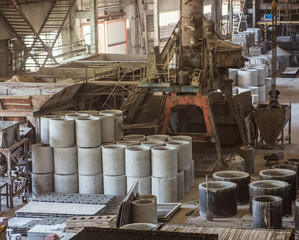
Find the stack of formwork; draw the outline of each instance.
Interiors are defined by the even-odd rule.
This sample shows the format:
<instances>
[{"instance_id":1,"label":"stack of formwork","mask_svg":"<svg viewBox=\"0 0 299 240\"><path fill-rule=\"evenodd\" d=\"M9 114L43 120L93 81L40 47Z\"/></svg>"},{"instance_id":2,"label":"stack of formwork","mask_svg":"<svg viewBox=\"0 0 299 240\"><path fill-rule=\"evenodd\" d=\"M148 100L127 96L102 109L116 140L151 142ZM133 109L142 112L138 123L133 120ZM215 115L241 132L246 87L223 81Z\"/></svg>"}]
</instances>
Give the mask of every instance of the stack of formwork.
<instances>
[{"instance_id":1,"label":"stack of formwork","mask_svg":"<svg viewBox=\"0 0 299 240\"><path fill-rule=\"evenodd\" d=\"M117 144L115 145L107 145L102 147L102 161L103 165L104 193L107 194L121 196L125 196L127 191L127 187L125 171L125 150L126 146Z\"/></svg>"},{"instance_id":2,"label":"stack of formwork","mask_svg":"<svg viewBox=\"0 0 299 240\"><path fill-rule=\"evenodd\" d=\"M78 179L78 170L77 149L75 143L76 139L75 134L75 120L58 118L50 119L49 130L50 145L54 150L54 165L55 169L54 180L54 186L55 192L60 193L77 193L79 188Z\"/></svg>"},{"instance_id":3,"label":"stack of formwork","mask_svg":"<svg viewBox=\"0 0 299 240\"><path fill-rule=\"evenodd\" d=\"M150 153L151 148L146 146L128 146L125 151L125 171L127 179L127 190L129 190L136 180L138 183L138 192L143 195L147 195L151 194L151 151Z\"/></svg>"},{"instance_id":4,"label":"stack of formwork","mask_svg":"<svg viewBox=\"0 0 299 240\"><path fill-rule=\"evenodd\" d=\"M76 119L76 141L78 149L79 180L79 193L86 194L98 194L103 193L103 179L101 161L101 145L102 141L101 130L101 119L98 117L85 117Z\"/></svg>"},{"instance_id":5,"label":"stack of formwork","mask_svg":"<svg viewBox=\"0 0 299 240\"><path fill-rule=\"evenodd\" d=\"M47 190L45 186L40 193L52 192L55 191L61 193L84 193L88 194L103 193L103 178L102 155L101 148L102 144L114 144L116 140L120 140L123 135L122 131L123 113L119 110L107 110L99 112L91 110L89 111L81 111L77 112L69 111L63 111L55 113L55 115L47 115L41 118L41 142L44 144L42 149L46 149L53 153L52 162L53 167L52 174L53 174L55 164L55 189L50 180L46 182L41 180L40 175L35 175L40 173L34 172L34 177L33 188L36 190L39 186L39 182L43 182L46 187L47 184L53 186ZM40 154L36 154L33 150L34 159L33 168L41 164L38 164L46 161L48 165L51 161L44 158ZM46 170L49 176L50 170Z\"/></svg>"},{"instance_id":6,"label":"stack of formwork","mask_svg":"<svg viewBox=\"0 0 299 240\"><path fill-rule=\"evenodd\" d=\"M53 192L54 190L54 157L53 150L50 146L42 144L36 144L32 145L32 191L34 195L38 195L49 192Z\"/></svg>"}]
</instances>

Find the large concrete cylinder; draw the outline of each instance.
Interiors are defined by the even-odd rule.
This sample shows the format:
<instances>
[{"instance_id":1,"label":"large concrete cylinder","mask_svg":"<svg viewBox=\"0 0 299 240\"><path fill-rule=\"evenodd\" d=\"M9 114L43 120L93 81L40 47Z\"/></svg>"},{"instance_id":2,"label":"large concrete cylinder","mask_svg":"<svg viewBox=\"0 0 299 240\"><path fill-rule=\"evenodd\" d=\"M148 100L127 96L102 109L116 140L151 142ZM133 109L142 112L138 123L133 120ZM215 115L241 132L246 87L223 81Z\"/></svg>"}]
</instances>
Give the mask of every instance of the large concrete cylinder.
<instances>
[{"instance_id":1,"label":"large concrete cylinder","mask_svg":"<svg viewBox=\"0 0 299 240\"><path fill-rule=\"evenodd\" d=\"M127 135L123 137L123 140L130 141L137 141L141 142L146 140L146 136L145 135L137 134L130 134L132 135Z\"/></svg>"},{"instance_id":2,"label":"large concrete cylinder","mask_svg":"<svg viewBox=\"0 0 299 240\"><path fill-rule=\"evenodd\" d=\"M299 189L299 159L295 158L290 158L286 160L285 161L284 163L286 164L293 165L297 166L298 170L297 171L297 176L298 174L297 179L297 189Z\"/></svg>"},{"instance_id":3,"label":"large concrete cylinder","mask_svg":"<svg viewBox=\"0 0 299 240\"><path fill-rule=\"evenodd\" d=\"M166 146L173 147L177 149L177 155L178 167L178 171L185 171L190 169L190 167L192 159L192 155L190 155L190 151L191 143L187 141L170 141L166 143Z\"/></svg>"},{"instance_id":4,"label":"large concrete cylinder","mask_svg":"<svg viewBox=\"0 0 299 240\"><path fill-rule=\"evenodd\" d=\"M104 194L110 195L114 195L123 197L126 195L127 191L126 177L125 175L117 176L111 176L103 175L104 183Z\"/></svg>"},{"instance_id":5,"label":"large concrete cylinder","mask_svg":"<svg viewBox=\"0 0 299 240\"><path fill-rule=\"evenodd\" d=\"M103 173L104 175L113 176L124 175L125 173L125 146L123 145L108 145L102 147L102 153Z\"/></svg>"},{"instance_id":6,"label":"large concrete cylinder","mask_svg":"<svg viewBox=\"0 0 299 240\"><path fill-rule=\"evenodd\" d=\"M101 112L100 110L100 115L105 116L114 116L114 132L115 136L114 137L116 141L121 140L123 136L123 111L119 110L102 110Z\"/></svg>"},{"instance_id":7,"label":"large concrete cylinder","mask_svg":"<svg viewBox=\"0 0 299 240\"><path fill-rule=\"evenodd\" d=\"M102 152L101 147L93 148L82 148L78 147L78 171L79 175L88 175L86 176L93 175L97 175L103 172L102 169Z\"/></svg>"},{"instance_id":8,"label":"large concrete cylinder","mask_svg":"<svg viewBox=\"0 0 299 240\"><path fill-rule=\"evenodd\" d=\"M177 136L172 136L168 138L168 141L186 141L190 142L189 149L190 147L189 152L190 150L190 156L192 157L192 138L191 136L181 135L175 135ZM191 158L191 160L194 159L192 158ZM191 162L190 163L191 165Z\"/></svg>"},{"instance_id":9,"label":"large concrete cylinder","mask_svg":"<svg viewBox=\"0 0 299 240\"><path fill-rule=\"evenodd\" d=\"M185 171L184 172L184 188L185 194L189 193L190 191L190 184L191 186L190 181L190 169Z\"/></svg>"},{"instance_id":10,"label":"large concrete cylinder","mask_svg":"<svg viewBox=\"0 0 299 240\"><path fill-rule=\"evenodd\" d=\"M271 166L271 168L286 169L292 170L296 172L296 189L298 190L298 166L290 164L277 164L279 165L275 165Z\"/></svg>"},{"instance_id":11,"label":"large concrete cylinder","mask_svg":"<svg viewBox=\"0 0 299 240\"><path fill-rule=\"evenodd\" d=\"M132 202L132 222L135 223L157 223L157 219L156 217L157 213L157 209L153 200L146 200L140 199L142 200L136 200Z\"/></svg>"},{"instance_id":12,"label":"large concrete cylinder","mask_svg":"<svg viewBox=\"0 0 299 240\"><path fill-rule=\"evenodd\" d=\"M138 192L141 194L146 195L151 194L151 177L145 177L139 178L131 177L127 177L127 192L129 192L133 184L137 181L138 181Z\"/></svg>"},{"instance_id":13,"label":"large concrete cylinder","mask_svg":"<svg viewBox=\"0 0 299 240\"><path fill-rule=\"evenodd\" d=\"M74 174L78 172L78 168L77 151L77 147L71 147L69 148L54 148L54 159L55 173L58 174L64 174L68 175L69 174Z\"/></svg>"},{"instance_id":14,"label":"large concrete cylinder","mask_svg":"<svg viewBox=\"0 0 299 240\"><path fill-rule=\"evenodd\" d=\"M238 72L238 86L241 87L253 87L251 86L257 87L258 85L258 73L256 69L239 69Z\"/></svg>"},{"instance_id":15,"label":"large concrete cylinder","mask_svg":"<svg viewBox=\"0 0 299 240\"><path fill-rule=\"evenodd\" d=\"M52 173L40 174L32 173L32 191L35 196L47 193L54 192L54 174Z\"/></svg>"},{"instance_id":16,"label":"large concrete cylinder","mask_svg":"<svg viewBox=\"0 0 299 240\"><path fill-rule=\"evenodd\" d=\"M53 149L50 147L46 145L40 144L35 144L31 146L32 148L32 172L41 174L44 173L53 173L54 171L54 158Z\"/></svg>"},{"instance_id":17,"label":"large concrete cylinder","mask_svg":"<svg viewBox=\"0 0 299 240\"><path fill-rule=\"evenodd\" d=\"M62 118L61 116L57 115L46 115L40 118L41 131L40 132L41 142L42 144L46 144L48 145L50 144L49 131L49 120L55 118Z\"/></svg>"},{"instance_id":18,"label":"large concrete cylinder","mask_svg":"<svg viewBox=\"0 0 299 240\"><path fill-rule=\"evenodd\" d=\"M181 171L177 173L177 199L179 200L184 198L185 197L184 182L184 171Z\"/></svg>"},{"instance_id":19,"label":"large concrete cylinder","mask_svg":"<svg viewBox=\"0 0 299 240\"><path fill-rule=\"evenodd\" d=\"M208 206L214 217L229 217L233 216L237 214L237 187L235 183L223 181L210 181L206 182L199 184L199 190L200 212L200 216L206 216L208 211ZM208 185L208 191L207 188L207 183Z\"/></svg>"},{"instance_id":20,"label":"large concrete cylinder","mask_svg":"<svg viewBox=\"0 0 299 240\"><path fill-rule=\"evenodd\" d=\"M54 188L56 193L60 193L64 194L69 193L78 193L79 191L78 174L76 173L77 174L67 175L54 174L54 184L55 188Z\"/></svg>"},{"instance_id":21,"label":"large concrete cylinder","mask_svg":"<svg viewBox=\"0 0 299 240\"><path fill-rule=\"evenodd\" d=\"M83 175L79 175L79 193L82 194L102 194L104 193L103 188L103 174L99 174L97 175L93 175L89 176Z\"/></svg>"},{"instance_id":22,"label":"large concrete cylinder","mask_svg":"<svg viewBox=\"0 0 299 240\"><path fill-rule=\"evenodd\" d=\"M113 142L115 139L114 126L115 128L114 121L114 116L101 116L101 126L102 142L105 143Z\"/></svg>"},{"instance_id":23,"label":"large concrete cylinder","mask_svg":"<svg viewBox=\"0 0 299 240\"><path fill-rule=\"evenodd\" d=\"M157 196L157 202L160 203L166 203L177 202L177 177L175 176L176 177L166 178L160 178L152 177L152 194Z\"/></svg>"},{"instance_id":24,"label":"large concrete cylinder","mask_svg":"<svg viewBox=\"0 0 299 240\"><path fill-rule=\"evenodd\" d=\"M148 194L145 195L141 194L140 196L139 194L139 199L142 200L151 200L155 202L155 207L157 210L157 197L156 195ZM158 219L158 213L156 209L156 216L155 218L157 222Z\"/></svg>"},{"instance_id":25,"label":"large concrete cylinder","mask_svg":"<svg viewBox=\"0 0 299 240\"><path fill-rule=\"evenodd\" d=\"M97 147L101 145L101 119L91 118L80 118L76 119L76 142L78 147Z\"/></svg>"},{"instance_id":26,"label":"large concrete cylinder","mask_svg":"<svg viewBox=\"0 0 299 240\"><path fill-rule=\"evenodd\" d=\"M151 175L151 155L150 148L145 146L131 146L126 148L125 153L125 168L126 176L131 177L147 177Z\"/></svg>"},{"instance_id":27,"label":"large concrete cylinder","mask_svg":"<svg viewBox=\"0 0 299 240\"><path fill-rule=\"evenodd\" d=\"M50 119L50 146L55 148L57 147L62 148L73 147L75 144L75 122L74 120L70 120L54 118L55 119Z\"/></svg>"},{"instance_id":28,"label":"large concrete cylinder","mask_svg":"<svg viewBox=\"0 0 299 240\"><path fill-rule=\"evenodd\" d=\"M152 148L158 146L164 146L165 144L165 142L163 141L144 141L140 143L142 144L141 145Z\"/></svg>"},{"instance_id":29,"label":"large concrete cylinder","mask_svg":"<svg viewBox=\"0 0 299 240\"><path fill-rule=\"evenodd\" d=\"M266 65L250 65L245 68L247 69L256 69L258 73L258 86L264 85L265 84L266 74Z\"/></svg>"},{"instance_id":30,"label":"large concrete cylinder","mask_svg":"<svg viewBox=\"0 0 299 240\"><path fill-rule=\"evenodd\" d=\"M152 160L151 162L152 176L158 178L173 177L177 176L178 169L177 166L177 151L175 148L164 146L158 146L160 147L155 147L151 149Z\"/></svg>"},{"instance_id":31,"label":"large concrete cylinder","mask_svg":"<svg viewBox=\"0 0 299 240\"><path fill-rule=\"evenodd\" d=\"M140 142L138 141L132 141L120 140L122 141L117 141L116 144L123 145L127 146L125 147L136 145L140 145Z\"/></svg>"},{"instance_id":32,"label":"large concrete cylinder","mask_svg":"<svg viewBox=\"0 0 299 240\"><path fill-rule=\"evenodd\" d=\"M151 135L147 136L147 141L162 141L166 142L170 136L169 135L161 134L157 134L155 135Z\"/></svg>"},{"instance_id":33,"label":"large concrete cylinder","mask_svg":"<svg viewBox=\"0 0 299 240\"><path fill-rule=\"evenodd\" d=\"M269 196L258 196L253 199L252 206L253 226L254 228L273 229L281 229L282 227L282 198L277 196L273 196L267 195Z\"/></svg>"}]
</instances>

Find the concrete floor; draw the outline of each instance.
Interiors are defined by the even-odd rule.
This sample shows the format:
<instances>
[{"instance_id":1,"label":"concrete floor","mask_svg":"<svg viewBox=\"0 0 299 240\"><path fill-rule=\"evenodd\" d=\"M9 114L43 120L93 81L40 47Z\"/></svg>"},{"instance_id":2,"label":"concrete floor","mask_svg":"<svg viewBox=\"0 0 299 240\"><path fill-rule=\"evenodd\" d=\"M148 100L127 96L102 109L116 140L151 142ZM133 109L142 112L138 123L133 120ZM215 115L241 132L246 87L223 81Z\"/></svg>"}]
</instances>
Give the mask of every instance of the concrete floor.
<instances>
[{"instance_id":1,"label":"concrete floor","mask_svg":"<svg viewBox=\"0 0 299 240\"><path fill-rule=\"evenodd\" d=\"M192 216L188 217L184 215L193 208L197 207L199 198L198 193L198 184L199 184L205 181L205 177L197 176L195 180L195 186L192 188L190 193L186 195L182 202L182 207L176 215L170 220L169 224L188 224L196 226L211 226L245 228L251 228L252 222L252 217L249 209L249 205L238 206L238 213L236 216L229 218L216 218L211 222L206 221L206 219L200 216L197 210ZM299 158L299 78L277 78L277 89L279 89L281 93L280 99L280 103L292 103L292 145L286 144L284 151L284 159L291 158ZM271 150L256 149L255 154L255 174L251 176L251 181L259 180L258 174L262 169L267 169L266 162L263 158L265 153L269 152ZM294 229L294 212L292 215L283 218L283 229ZM211 173L208 180L212 180ZM283 159L278 162L283 164Z\"/></svg>"},{"instance_id":2,"label":"concrete floor","mask_svg":"<svg viewBox=\"0 0 299 240\"><path fill-rule=\"evenodd\" d=\"M195 186L191 188L191 192L185 196L182 202L182 207L169 222L171 224L185 224L197 226L223 226L227 227L250 228L251 226L251 216L248 205L240 206L238 208L238 215L231 218L223 219L218 219L216 218L211 222L206 221L205 218L199 216L198 210L190 217L184 216L187 212L198 206L198 184L205 181L205 177L196 176L195 181ZM277 81L277 87L281 92L280 103L292 103L292 145L285 145L284 158L299 158L299 92L299 78L284 78L286 79L279 78ZM255 174L251 176L252 181L258 180L258 173L259 171L267 168L266 163L263 159L264 153L269 150L266 150L257 149L255 153ZM0 217L13 217L15 211L24 205L21 201L16 199L15 204L17 207L11 210L4 206L5 202L2 200L2 212L0 213ZM293 222L294 218L294 214L288 217L284 217L283 222L284 229L290 229L294 228ZM210 175L208 179L212 179ZM283 161L279 162L283 164Z\"/></svg>"}]
</instances>

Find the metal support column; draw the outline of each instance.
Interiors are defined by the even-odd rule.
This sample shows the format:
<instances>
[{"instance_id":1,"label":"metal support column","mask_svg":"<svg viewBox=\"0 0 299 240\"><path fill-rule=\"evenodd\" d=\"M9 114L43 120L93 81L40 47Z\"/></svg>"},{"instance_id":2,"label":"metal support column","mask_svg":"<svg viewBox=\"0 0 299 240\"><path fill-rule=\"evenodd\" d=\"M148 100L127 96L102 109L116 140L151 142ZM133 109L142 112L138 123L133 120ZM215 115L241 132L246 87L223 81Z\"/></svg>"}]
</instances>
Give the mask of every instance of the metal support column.
<instances>
[{"instance_id":1,"label":"metal support column","mask_svg":"<svg viewBox=\"0 0 299 240\"><path fill-rule=\"evenodd\" d=\"M159 16L159 2L158 0L154 0L154 45L156 46L160 46L160 33Z\"/></svg>"}]
</instances>

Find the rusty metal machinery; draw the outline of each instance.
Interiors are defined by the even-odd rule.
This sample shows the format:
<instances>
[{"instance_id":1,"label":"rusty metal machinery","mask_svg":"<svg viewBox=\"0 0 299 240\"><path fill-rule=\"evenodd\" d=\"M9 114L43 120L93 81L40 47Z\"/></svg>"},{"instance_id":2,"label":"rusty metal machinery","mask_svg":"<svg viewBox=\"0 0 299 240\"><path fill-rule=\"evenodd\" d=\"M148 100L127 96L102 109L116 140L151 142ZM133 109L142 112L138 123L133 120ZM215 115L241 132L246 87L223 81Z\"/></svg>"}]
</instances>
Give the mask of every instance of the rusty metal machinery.
<instances>
[{"instance_id":1,"label":"rusty metal machinery","mask_svg":"<svg viewBox=\"0 0 299 240\"><path fill-rule=\"evenodd\" d=\"M228 73L228 68L241 68L244 64L241 47L224 41L218 35L215 30L214 21L206 20L203 14L203 1L187 0L181 0L181 18L161 53L158 47L153 47L148 55L148 59L146 77L139 87L147 88L146 92L158 92L163 93L166 97L164 105L163 123L162 132L164 133L169 131L169 125L172 112L177 108L183 109L181 121L185 126L181 128L180 133L185 133L192 136L194 142L207 142L215 144L218 160L223 163L222 150L221 145L234 141L231 145L243 144L249 142L247 131L248 126L246 117L251 118L252 106L251 101L251 97L242 97L238 100L232 97L232 81L229 80ZM186 132L186 126L192 126L187 122L191 119L196 119L192 130ZM244 105L249 106L249 112L244 114L240 101L245 100ZM227 141L227 135L237 136L237 139L232 138ZM222 93L216 91L220 89ZM174 133L179 133L175 129ZM201 109L201 112L196 109Z\"/></svg>"}]
</instances>

